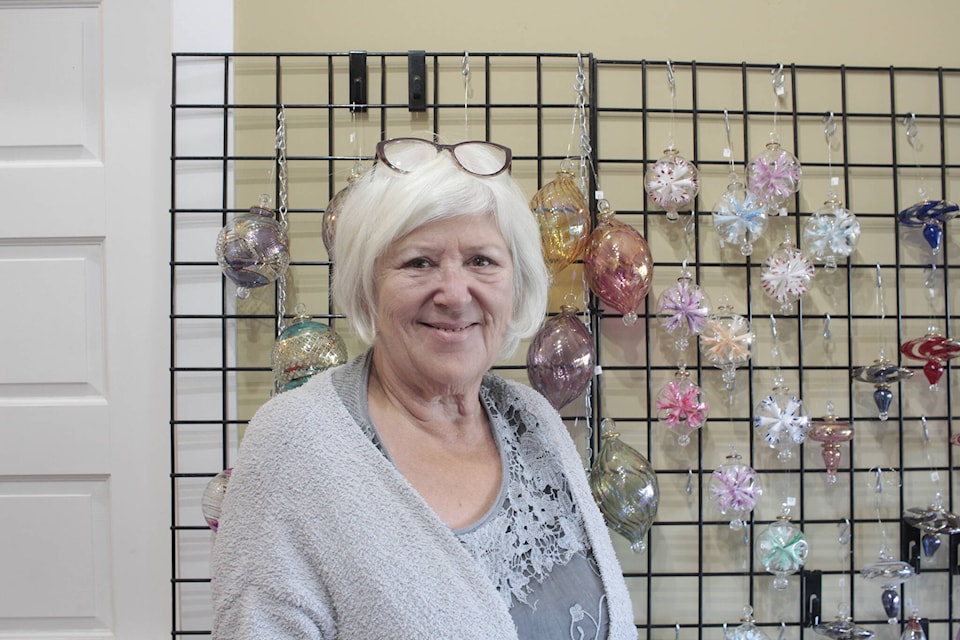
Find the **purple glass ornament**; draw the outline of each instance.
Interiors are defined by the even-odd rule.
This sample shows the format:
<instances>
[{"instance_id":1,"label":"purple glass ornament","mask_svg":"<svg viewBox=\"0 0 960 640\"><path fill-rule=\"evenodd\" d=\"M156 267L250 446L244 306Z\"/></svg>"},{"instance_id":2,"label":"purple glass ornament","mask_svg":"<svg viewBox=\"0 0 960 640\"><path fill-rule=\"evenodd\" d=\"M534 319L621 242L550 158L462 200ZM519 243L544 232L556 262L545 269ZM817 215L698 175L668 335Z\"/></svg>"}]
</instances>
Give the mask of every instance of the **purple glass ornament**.
<instances>
[{"instance_id":1,"label":"purple glass ornament","mask_svg":"<svg viewBox=\"0 0 960 640\"><path fill-rule=\"evenodd\" d=\"M245 298L250 288L260 287L275 281L286 272L290 259L286 232L275 219L275 212L265 207L265 199L261 199L261 205L251 207L247 213L234 217L219 232L216 244L216 253L219 264L224 275L238 286L237 297Z\"/></svg>"},{"instance_id":2,"label":"purple glass ornament","mask_svg":"<svg viewBox=\"0 0 960 640\"><path fill-rule=\"evenodd\" d=\"M770 209L775 209L781 206L789 197L798 191L802 170L799 162L793 154L782 148L778 141L770 141L761 153L752 160L747 169L747 189Z\"/></svg>"},{"instance_id":3,"label":"purple glass ornament","mask_svg":"<svg viewBox=\"0 0 960 640\"><path fill-rule=\"evenodd\" d=\"M693 283L689 270L684 266L675 286L666 289L659 295L656 307L661 326L675 338L675 344L678 350L683 351L689 346L689 337L698 335L705 329L710 318L711 310L709 299L699 286Z\"/></svg>"},{"instance_id":4,"label":"purple glass ornament","mask_svg":"<svg viewBox=\"0 0 960 640\"><path fill-rule=\"evenodd\" d=\"M527 355L527 372L532 386L546 397L555 408L559 410L582 393L594 375L596 354L592 338L585 325L577 316L579 310L573 306L563 305L559 314L548 319L531 341Z\"/></svg>"},{"instance_id":5,"label":"purple glass ornament","mask_svg":"<svg viewBox=\"0 0 960 640\"><path fill-rule=\"evenodd\" d=\"M730 518L730 528L735 530L742 529L745 525L744 519L754 508L759 498L762 494L762 486L755 470L745 463L741 462L741 457L737 453L732 453L726 457L727 462L719 467L712 473L709 485L709 489L712 500L721 514Z\"/></svg>"}]
</instances>

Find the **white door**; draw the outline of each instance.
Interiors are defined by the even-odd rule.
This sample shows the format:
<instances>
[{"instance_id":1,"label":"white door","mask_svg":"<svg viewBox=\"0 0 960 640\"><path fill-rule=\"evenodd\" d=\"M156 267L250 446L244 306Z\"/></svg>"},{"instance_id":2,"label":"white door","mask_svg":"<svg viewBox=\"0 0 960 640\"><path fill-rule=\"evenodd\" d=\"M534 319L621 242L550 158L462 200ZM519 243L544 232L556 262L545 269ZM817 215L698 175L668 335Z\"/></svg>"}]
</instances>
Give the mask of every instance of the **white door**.
<instances>
[{"instance_id":1,"label":"white door","mask_svg":"<svg viewBox=\"0 0 960 640\"><path fill-rule=\"evenodd\" d=\"M0 0L0 353L0 638L165 638L170 630L169 441L168 345L170 1Z\"/></svg>"}]
</instances>

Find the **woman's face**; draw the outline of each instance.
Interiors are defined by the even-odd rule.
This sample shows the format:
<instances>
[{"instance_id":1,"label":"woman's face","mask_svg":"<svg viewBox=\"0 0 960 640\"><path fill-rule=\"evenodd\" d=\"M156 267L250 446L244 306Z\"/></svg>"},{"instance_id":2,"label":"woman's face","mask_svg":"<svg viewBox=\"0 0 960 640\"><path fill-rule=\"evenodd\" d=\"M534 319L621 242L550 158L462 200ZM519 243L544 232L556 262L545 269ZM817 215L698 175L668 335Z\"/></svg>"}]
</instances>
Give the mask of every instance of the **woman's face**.
<instances>
[{"instance_id":1,"label":"woman's face","mask_svg":"<svg viewBox=\"0 0 960 640\"><path fill-rule=\"evenodd\" d=\"M380 369L386 367L406 384L422 388L428 394L452 394L475 391L474 387L496 360L511 318L512 307L513 263L504 239L491 215L463 215L428 223L393 243L378 261L376 286L377 322L375 357Z\"/></svg>"}]
</instances>

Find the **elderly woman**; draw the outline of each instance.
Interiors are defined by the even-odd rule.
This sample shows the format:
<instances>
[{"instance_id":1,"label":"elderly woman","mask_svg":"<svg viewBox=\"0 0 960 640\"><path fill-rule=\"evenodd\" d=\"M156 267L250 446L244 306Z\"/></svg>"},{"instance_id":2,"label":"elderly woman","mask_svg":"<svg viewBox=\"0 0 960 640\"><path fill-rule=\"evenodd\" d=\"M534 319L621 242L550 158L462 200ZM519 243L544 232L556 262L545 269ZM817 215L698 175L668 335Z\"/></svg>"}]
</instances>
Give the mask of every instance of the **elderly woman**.
<instances>
[{"instance_id":1,"label":"elderly woman","mask_svg":"<svg viewBox=\"0 0 960 640\"><path fill-rule=\"evenodd\" d=\"M442 146L423 139L401 138L380 142L374 167L353 186L336 220L334 297L360 338L372 345L365 354L269 401L249 424L231 479L213 555L214 639L311 638L358 640L624 639L637 637L628 593L606 527L590 493L581 460L557 412L535 390L490 374L491 366L536 331L544 316L548 287L537 226L521 190L509 174L511 150L493 143L474 141Z\"/></svg>"}]
</instances>

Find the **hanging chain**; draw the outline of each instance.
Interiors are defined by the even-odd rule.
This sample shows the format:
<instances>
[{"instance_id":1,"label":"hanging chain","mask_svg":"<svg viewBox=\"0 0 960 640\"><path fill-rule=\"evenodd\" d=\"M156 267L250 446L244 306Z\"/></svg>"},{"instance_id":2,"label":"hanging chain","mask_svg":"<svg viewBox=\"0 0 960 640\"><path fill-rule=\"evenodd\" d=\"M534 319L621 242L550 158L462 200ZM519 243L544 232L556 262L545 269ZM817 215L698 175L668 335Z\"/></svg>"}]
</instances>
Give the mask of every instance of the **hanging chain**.
<instances>
[{"instance_id":1,"label":"hanging chain","mask_svg":"<svg viewBox=\"0 0 960 640\"><path fill-rule=\"evenodd\" d=\"M279 225L282 233L286 234L288 229L287 212L287 171L285 110L282 104L277 116L276 140L275 144L278 188L278 205ZM281 334L285 327L286 283L286 272L277 279L277 336Z\"/></svg>"}]
</instances>

